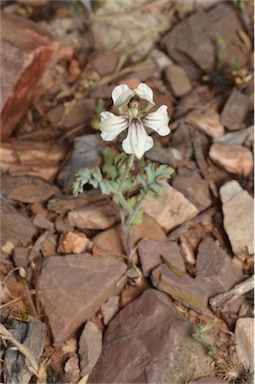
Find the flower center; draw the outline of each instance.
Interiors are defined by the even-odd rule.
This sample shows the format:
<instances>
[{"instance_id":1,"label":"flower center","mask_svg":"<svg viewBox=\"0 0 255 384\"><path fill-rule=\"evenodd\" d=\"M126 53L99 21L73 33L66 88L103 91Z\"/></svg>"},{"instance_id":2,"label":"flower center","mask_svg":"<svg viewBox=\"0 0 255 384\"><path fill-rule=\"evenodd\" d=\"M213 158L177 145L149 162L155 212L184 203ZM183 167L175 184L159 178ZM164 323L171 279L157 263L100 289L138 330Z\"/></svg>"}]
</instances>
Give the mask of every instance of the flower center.
<instances>
[{"instance_id":1,"label":"flower center","mask_svg":"<svg viewBox=\"0 0 255 384\"><path fill-rule=\"evenodd\" d=\"M140 103L138 99L134 98L132 98L128 104L128 107L129 115L131 119L135 119L138 116L139 112L139 105Z\"/></svg>"}]
</instances>

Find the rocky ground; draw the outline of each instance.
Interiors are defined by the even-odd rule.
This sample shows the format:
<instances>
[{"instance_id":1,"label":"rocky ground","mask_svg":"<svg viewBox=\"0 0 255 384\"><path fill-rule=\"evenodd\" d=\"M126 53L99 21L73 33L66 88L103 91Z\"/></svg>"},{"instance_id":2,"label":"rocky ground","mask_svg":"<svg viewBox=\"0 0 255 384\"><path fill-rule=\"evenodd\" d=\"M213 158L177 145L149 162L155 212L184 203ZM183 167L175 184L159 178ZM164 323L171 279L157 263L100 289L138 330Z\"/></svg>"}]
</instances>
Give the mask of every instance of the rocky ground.
<instances>
[{"instance_id":1,"label":"rocky ground","mask_svg":"<svg viewBox=\"0 0 255 384\"><path fill-rule=\"evenodd\" d=\"M18 384L35 383L124 383L165 383L180 384L253 383L254 362L253 317L253 102L253 3L249 1L193 0L140 0L133 3L124 0L86 1L17 0L12 2L2 0L1 31L2 38L1 171L1 354L1 382ZM165 137L153 136L156 145L145 154L145 162L171 165L175 171L162 194L162 201L150 196L145 200L143 224L133 227L134 264L131 269L126 262L126 242L121 228L118 204L97 191L86 189L77 198L72 195L72 185L77 171L82 167L102 166L105 149L117 154L121 149L120 141L104 143L99 134L100 111L112 109L111 92L116 85L124 83L133 88L144 81L153 89L156 108L163 104L168 106L171 134Z\"/></svg>"}]
</instances>

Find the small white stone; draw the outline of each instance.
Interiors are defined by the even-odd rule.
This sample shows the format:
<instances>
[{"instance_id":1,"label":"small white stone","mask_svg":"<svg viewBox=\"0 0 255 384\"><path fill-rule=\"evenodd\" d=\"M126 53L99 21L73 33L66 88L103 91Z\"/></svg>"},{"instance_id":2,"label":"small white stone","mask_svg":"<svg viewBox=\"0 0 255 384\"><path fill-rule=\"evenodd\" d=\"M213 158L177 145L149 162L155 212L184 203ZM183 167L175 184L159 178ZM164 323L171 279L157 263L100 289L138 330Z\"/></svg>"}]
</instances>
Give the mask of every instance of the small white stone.
<instances>
[{"instance_id":1,"label":"small white stone","mask_svg":"<svg viewBox=\"0 0 255 384\"><path fill-rule=\"evenodd\" d=\"M254 372L254 318L239 318L236 323L235 332L236 351L239 361L248 369L252 372Z\"/></svg>"}]
</instances>

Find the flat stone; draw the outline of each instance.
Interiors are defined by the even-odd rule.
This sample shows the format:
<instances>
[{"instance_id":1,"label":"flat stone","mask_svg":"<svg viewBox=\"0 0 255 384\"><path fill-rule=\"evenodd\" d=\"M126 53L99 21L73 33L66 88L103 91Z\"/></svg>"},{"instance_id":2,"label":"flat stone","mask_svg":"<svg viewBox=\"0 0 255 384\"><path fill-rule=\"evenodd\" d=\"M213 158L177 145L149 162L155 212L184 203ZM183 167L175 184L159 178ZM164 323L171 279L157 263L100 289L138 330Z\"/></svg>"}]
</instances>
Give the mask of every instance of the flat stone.
<instances>
[{"instance_id":1,"label":"flat stone","mask_svg":"<svg viewBox=\"0 0 255 384\"><path fill-rule=\"evenodd\" d=\"M115 285L121 278L127 269L125 264L111 257L95 257L85 253L79 255L57 256L47 258L46 263L39 278L40 297L49 321L55 343L60 343L66 340L87 320L91 317L110 296L117 294L121 287Z\"/></svg>"},{"instance_id":2,"label":"flat stone","mask_svg":"<svg viewBox=\"0 0 255 384\"><path fill-rule=\"evenodd\" d=\"M103 230L108 228L112 226L118 222L120 218L120 210L118 205L112 201L108 201L104 200L106 201L99 202L87 207L78 209L71 210L68 214L68 221L71 226L81 229L86 229Z\"/></svg>"},{"instance_id":3,"label":"flat stone","mask_svg":"<svg viewBox=\"0 0 255 384\"><path fill-rule=\"evenodd\" d=\"M59 238L57 250L58 253L67 254L73 253L74 254L79 254L88 251L92 248L92 243L83 232L68 232L66 233L62 233Z\"/></svg>"},{"instance_id":4,"label":"flat stone","mask_svg":"<svg viewBox=\"0 0 255 384\"><path fill-rule=\"evenodd\" d=\"M235 332L235 337L236 351L238 359L245 367L247 369L252 373L254 372L254 318L239 318L236 323Z\"/></svg>"},{"instance_id":5,"label":"flat stone","mask_svg":"<svg viewBox=\"0 0 255 384\"><path fill-rule=\"evenodd\" d=\"M187 123L194 127L199 129L203 132L209 136L213 138L216 138L221 136L224 135L224 127L221 122L220 120L220 116L217 111L211 110L210 109L206 111L206 112L198 114L194 112L190 112L187 116L185 120Z\"/></svg>"},{"instance_id":6,"label":"flat stone","mask_svg":"<svg viewBox=\"0 0 255 384\"><path fill-rule=\"evenodd\" d=\"M79 194L76 198L72 195L59 195L56 197L49 200L47 206L48 209L55 212L59 214L64 214L69 211L78 208L83 208L94 203L105 200L105 196L103 196L100 191L100 193L97 191L94 190L90 191L84 191L84 194Z\"/></svg>"},{"instance_id":7,"label":"flat stone","mask_svg":"<svg viewBox=\"0 0 255 384\"><path fill-rule=\"evenodd\" d=\"M144 276L148 276L152 270L163 262L161 256L162 256L180 271L184 272L186 271L184 261L178 246L176 242L166 241L160 241L148 239L145 239L138 244L138 251L143 273Z\"/></svg>"},{"instance_id":8,"label":"flat stone","mask_svg":"<svg viewBox=\"0 0 255 384\"><path fill-rule=\"evenodd\" d=\"M237 144L241 145L245 143L248 138L249 140L249 136L253 134L254 132L254 126L250 126L241 130L240 131L227 133L227 134L213 140L215 142L225 142L231 144Z\"/></svg>"},{"instance_id":9,"label":"flat stone","mask_svg":"<svg viewBox=\"0 0 255 384\"><path fill-rule=\"evenodd\" d=\"M209 189L208 184L205 180L198 176L194 181L194 178L192 177L177 175L175 175L173 179L172 186L177 190L183 194L198 210L200 212L204 210L209 207L212 203L210 197L210 193Z\"/></svg>"},{"instance_id":10,"label":"flat stone","mask_svg":"<svg viewBox=\"0 0 255 384\"><path fill-rule=\"evenodd\" d=\"M51 197L59 193L59 189L54 185L42 179L37 177L27 176L20 176L2 175L1 180L1 192L3 196L9 199L15 200L27 203L34 203L48 200Z\"/></svg>"},{"instance_id":11,"label":"flat stone","mask_svg":"<svg viewBox=\"0 0 255 384\"><path fill-rule=\"evenodd\" d=\"M35 95L38 84L49 64L51 56L60 50L60 43L56 40L38 24L20 17L5 13L1 14L1 85L2 89L1 108L1 136L2 140L6 140L11 134L15 127L27 110L32 99Z\"/></svg>"},{"instance_id":12,"label":"flat stone","mask_svg":"<svg viewBox=\"0 0 255 384\"><path fill-rule=\"evenodd\" d=\"M90 374L94 367L101 353L102 349L102 333L99 329L96 324L91 321L88 321L85 326L80 337L79 342L79 350L78 352L80 360L81 375L84 376Z\"/></svg>"},{"instance_id":13,"label":"flat stone","mask_svg":"<svg viewBox=\"0 0 255 384\"><path fill-rule=\"evenodd\" d=\"M115 295L109 298L106 303L105 303L101 306L100 310L103 316L103 321L106 326L117 313L118 313L119 309L119 296Z\"/></svg>"},{"instance_id":14,"label":"flat stone","mask_svg":"<svg viewBox=\"0 0 255 384\"><path fill-rule=\"evenodd\" d=\"M0 200L0 204L1 232L1 246L5 244L8 241L12 242L15 245L23 244L25 245L29 243L32 239L35 234L36 230L30 219L29 219L27 215L22 213L16 209L11 205L5 201Z\"/></svg>"},{"instance_id":15,"label":"flat stone","mask_svg":"<svg viewBox=\"0 0 255 384\"><path fill-rule=\"evenodd\" d=\"M95 56L91 58L90 63L91 64L95 71L96 70L100 76L105 76L113 73L117 65L119 58L119 56L114 49L108 49L96 54Z\"/></svg>"},{"instance_id":16,"label":"flat stone","mask_svg":"<svg viewBox=\"0 0 255 384\"><path fill-rule=\"evenodd\" d=\"M92 119L93 115L95 114L96 104L95 99L88 98L84 99L76 100L71 107L69 111L65 116L63 120L62 126L66 129L70 129L85 123L90 119Z\"/></svg>"},{"instance_id":17,"label":"flat stone","mask_svg":"<svg viewBox=\"0 0 255 384\"><path fill-rule=\"evenodd\" d=\"M15 247L14 251L12 256L16 267L22 267L26 268L28 265L28 257L29 249L24 247Z\"/></svg>"},{"instance_id":18,"label":"flat stone","mask_svg":"<svg viewBox=\"0 0 255 384\"><path fill-rule=\"evenodd\" d=\"M96 235L92 240L94 245L93 248L93 254L97 256L103 256L107 255L122 256L127 253L127 247L124 234L121 225L116 226ZM157 222L157 221L150 217L145 214L143 218L143 223L132 227L131 239L131 243L133 247L142 239L147 238L155 240L159 240L166 241L167 237L164 231Z\"/></svg>"},{"instance_id":19,"label":"flat stone","mask_svg":"<svg viewBox=\"0 0 255 384\"><path fill-rule=\"evenodd\" d=\"M209 91L208 87L204 85L200 85L200 86L195 87L188 93L182 97L180 99L178 104L175 109L174 117L177 118L182 115L186 114L189 110L192 110L194 106L198 105L207 101L211 100L213 96L211 92Z\"/></svg>"},{"instance_id":20,"label":"flat stone","mask_svg":"<svg viewBox=\"0 0 255 384\"><path fill-rule=\"evenodd\" d=\"M248 96L239 91L231 94L226 103L221 114L221 120L222 124L230 130L238 130L244 128L244 123L249 111L250 107L250 100Z\"/></svg>"},{"instance_id":21,"label":"flat stone","mask_svg":"<svg viewBox=\"0 0 255 384\"><path fill-rule=\"evenodd\" d=\"M76 175L78 171L82 168L88 168L90 169L96 166L99 166L101 161L101 156L106 146L105 142L101 139L99 135L89 134L79 137L74 140L74 147L72 155L67 163L58 175L57 180L59 184L69 190L71 190Z\"/></svg>"},{"instance_id":22,"label":"flat stone","mask_svg":"<svg viewBox=\"0 0 255 384\"><path fill-rule=\"evenodd\" d=\"M110 323L104 335L103 347L101 355L95 367L89 377L88 383L161 383L181 384L204 371L210 371L210 359L200 344L190 336L193 331L190 323L172 308L171 300L163 293L153 289L148 289L137 299L125 307Z\"/></svg>"},{"instance_id":23,"label":"flat stone","mask_svg":"<svg viewBox=\"0 0 255 384\"><path fill-rule=\"evenodd\" d=\"M220 189L220 195L222 203L222 208L224 217L223 220L224 227L230 241L232 249L235 254L240 256L248 254L252 255L254 251L254 220L253 216L254 208L254 201L247 191L242 188L237 181L233 180L223 185Z\"/></svg>"},{"instance_id":24,"label":"flat stone","mask_svg":"<svg viewBox=\"0 0 255 384\"><path fill-rule=\"evenodd\" d=\"M171 65L165 69L166 82L170 87L174 94L174 96L179 97L184 95L191 91L192 87L192 86L187 75L185 71L182 67L175 65Z\"/></svg>"},{"instance_id":25,"label":"flat stone","mask_svg":"<svg viewBox=\"0 0 255 384\"><path fill-rule=\"evenodd\" d=\"M145 157L153 161L156 161L163 164L167 164L173 167L178 167L183 160L183 155L181 151L176 148L172 146L166 148L162 148L154 146L150 150L145 153Z\"/></svg>"},{"instance_id":26,"label":"flat stone","mask_svg":"<svg viewBox=\"0 0 255 384\"><path fill-rule=\"evenodd\" d=\"M184 197L184 195L166 183L166 188L162 192L162 200L150 196L146 197L143 205L143 209L146 214L154 218L167 232L181 224L186 221L194 217L198 214L198 209L190 202Z\"/></svg>"},{"instance_id":27,"label":"flat stone","mask_svg":"<svg viewBox=\"0 0 255 384\"><path fill-rule=\"evenodd\" d=\"M215 66L217 54L215 30L221 36L225 43L226 49L223 62L228 63L236 58L242 68L248 61L248 55L244 53L244 44L236 45L236 38L238 31L243 29L242 25L235 11L235 8L228 4L223 3L217 5L206 12L202 11L195 12L190 16L176 25L170 32L165 35L161 41L161 45L167 52L170 57L180 66L185 70L190 79L199 79L202 73L210 73Z\"/></svg>"},{"instance_id":28,"label":"flat stone","mask_svg":"<svg viewBox=\"0 0 255 384\"><path fill-rule=\"evenodd\" d=\"M55 229L54 224L54 223L47 219L47 218L40 214L36 214L33 219L32 221L33 225L34 225L39 228L49 230L50 232L54 232Z\"/></svg>"},{"instance_id":29,"label":"flat stone","mask_svg":"<svg viewBox=\"0 0 255 384\"><path fill-rule=\"evenodd\" d=\"M57 143L54 141L42 142L34 141L31 145L31 141L19 140L13 140L1 143L0 152L0 171L5 174L6 173L16 176L26 175L40 177L45 180L50 181L54 180L61 167L63 162L69 151L69 144L63 142Z\"/></svg>"},{"instance_id":30,"label":"flat stone","mask_svg":"<svg viewBox=\"0 0 255 384\"><path fill-rule=\"evenodd\" d=\"M221 143L215 143L210 147L209 156L217 165L222 167L229 172L235 174L246 176L252 171L253 167L253 157L252 152L248 149L240 145L235 144Z\"/></svg>"}]
</instances>

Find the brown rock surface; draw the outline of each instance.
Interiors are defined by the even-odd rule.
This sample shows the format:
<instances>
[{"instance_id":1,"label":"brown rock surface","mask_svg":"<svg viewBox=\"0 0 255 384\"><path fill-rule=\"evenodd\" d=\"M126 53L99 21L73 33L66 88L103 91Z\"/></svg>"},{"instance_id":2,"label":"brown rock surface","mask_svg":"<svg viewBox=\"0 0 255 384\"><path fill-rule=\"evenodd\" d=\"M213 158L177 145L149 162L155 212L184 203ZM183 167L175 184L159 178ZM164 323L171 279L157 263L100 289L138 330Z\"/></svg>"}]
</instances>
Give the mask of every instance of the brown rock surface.
<instances>
[{"instance_id":1,"label":"brown rock surface","mask_svg":"<svg viewBox=\"0 0 255 384\"><path fill-rule=\"evenodd\" d=\"M85 326L80 337L79 342L79 352L81 375L84 376L90 374L96 363L101 353L102 349L102 333L97 326L97 325L90 321L88 321Z\"/></svg>"},{"instance_id":2,"label":"brown rock surface","mask_svg":"<svg viewBox=\"0 0 255 384\"><path fill-rule=\"evenodd\" d=\"M29 243L32 239L35 233L35 228L28 216L20 212L11 205L5 201L1 199L0 204L1 232L1 245L4 245L8 241L12 242L15 245L21 244L25 244Z\"/></svg>"},{"instance_id":3,"label":"brown rock surface","mask_svg":"<svg viewBox=\"0 0 255 384\"><path fill-rule=\"evenodd\" d=\"M59 256L49 257L45 265L39 278L39 288L41 292L40 297L47 315L55 342L58 343L68 339L78 328L81 325L92 316L99 307L112 295L117 293L122 287L116 287L116 284L126 271L126 264L111 257L99 258L86 253L78 255Z\"/></svg>"},{"instance_id":4,"label":"brown rock surface","mask_svg":"<svg viewBox=\"0 0 255 384\"><path fill-rule=\"evenodd\" d=\"M48 200L51 197L59 193L59 189L54 185L49 183L42 179L37 177L27 176L19 176L3 175L1 178L1 191L2 195L10 199L19 201L27 203L34 203Z\"/></svg>"},{"instance_id":5,"label":"brown rock surface","mask_svg":"<svg viewBox=\"0 0 255 384\"><path fill-rule=\"evenodd\" d=\"M235 144L221 143L214 143L211 147L209 153L210 158L218 165L219 165L229 172L232 173L241 175L246 176L252 171L253 167L253 156L250 150L240 145Z\"/></svg>"},{"instance_id":6,"label":"brown rock surface","mask_svg":"<svg viewBox=\"0 0 255 384\"><path fill-rule=\"evenodd\" d=\"M179 97L184 95L190 91L191 91L192 87L190 82L187 76L185 71L182 67L175 65L169 65L171 66L167 67L165 71L166 81L169 85L174 94L174 96Z\"/></svg>"},{"instance_id":7,"label":"brown rock surface","mask_svg":"<svg viewBox=\"0 0 255 384\"><path fill-rule=\"evenodd\" d=\"M230 130L238 130L244 128L244 122L246 118L249 111L250 105L250 100L248 96L240 92L234 92L230 96L225 105L221 114L221 120L222 124Z\"/></svg>"},{"instance_id":8,"label":"brown rock surface","mask_svg":"<svg viewBox=\"0 0 255 384\"><path fill-rule=\"evenodd\" d=\"M234 59L238 60L241 67L247 62L248 56L245 54L241 43L237 45L236 42L238 31L242 29L242 25L237 16L234 8L229 4L219 4L209 10L208 12L202 11L195 13L176 25L161 41L163 47L174 61L183 68L191 79L198 79L203 72L211 72L216 62L217 49L216 48L216 33L218 33L225 42L226 50L224 58L225 62L230 62Z\"/></svg>"},{"instance_id":9,"label":"brown rock surface","mask_svg":"<svg viewBox=\"0 0 255 384\"><path fill-rule=\"evenodd\" d=\"M58 253L70 254L71 253L78 254L90 250L92 246L92 243L87 237L84 233L80 232L79 233L73 232L68 232L60 235L60 236L57 249Z\"/></svg>"},{"instance_id":10,"label":"brown rock surface","mask_svg":"<svg viewBox=\"0 0 255 384\"><path fill-rule=\"evenodd\" d=\"M187 116L185 121L189 124L196 128L200 129L202 131L212 138L216 138L221 136L224 135L224 128L220 120L220 116L217 111L212 110L208 109L207 111L201 114L198 114L194 112L190 112Z\"/></svg>"},{"instance_id":11,"label":"brown rock surface","mask_svg":"<svg viewBox=\"0 0 255 384\"><path fill-rule=\"evenodd\" d=\"M43 142L11 140L7 142L3 142L0 149L0 171L3 173L8 173L15 176L27 175L40 177L48 181L53 181L68 153L69 145L63 142L59 144L55 142Z\"/></svg>"},{"instance_id":12,"label":"brown rock surface","mask_svg":"<svg viewBox=\"0 0 255 384\"><path fill-rule=\"evenodd\" d=\"M119 56L113 49L109 49L101 52L96 55L92 58L90 63L99 74L101 76L109 75L109 74L113 73L115 69L118 62Z\"/></svg>"},{"instance_id":13,"label":"brown rock surface","mask_svg":"<svg viewBox=\"0 0 255 384\"><path fill-rule=\"evenodd\" d=\"M60 48L60 44L47 32L41 27L31 21L15 16L9 14L3 13L1 17L1 84L2 88L1 111L1 136L2 140L6 140L11 134L16 125L25 112L36 90L36 87L45 70L49 64L49 60L53 54L57 52Z\"/></svg>"},{"instance_id":14,"label":"brown rock surface","mask_svg":"<svg viewBox=\"0 0 255 384\"><path fill-rule=\"evenodd\" d=\"M32 222L36 227L43 229L45 229L51 232L54 232L54 223L47 219L47 218L40 214L36 214L33 219Z\"/></svg>"},{"instance_id":15,"label":"brown rock surface","mask_svg":"<svg viewBox=\"0 0 255 384\"><path fill-rule=\"evenodd\" d=\"M88 383L163 383L180 384L202 372L210 370L209 359L204 351L202 346L191 337L192 327L189 322L172 308L170 299L164 294L153 289L148 289L137 299L125 307L110 323L104 337L102 353L94 369L88 379Z\"/></svg>"}]
</instances>

